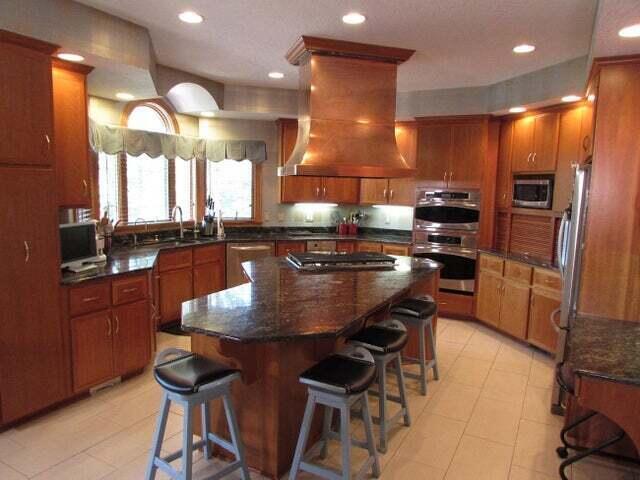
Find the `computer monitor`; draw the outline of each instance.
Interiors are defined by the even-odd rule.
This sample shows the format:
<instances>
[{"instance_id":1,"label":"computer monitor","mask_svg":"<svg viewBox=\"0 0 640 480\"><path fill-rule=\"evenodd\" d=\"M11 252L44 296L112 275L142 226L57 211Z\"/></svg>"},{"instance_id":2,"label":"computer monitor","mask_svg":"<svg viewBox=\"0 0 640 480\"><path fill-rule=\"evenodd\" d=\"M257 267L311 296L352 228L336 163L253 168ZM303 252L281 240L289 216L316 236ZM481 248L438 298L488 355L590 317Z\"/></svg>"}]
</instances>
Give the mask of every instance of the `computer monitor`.
<instances>
[{"instance_id":1,"label":"computer monitor","mask_svg":"<svg viewBox=\"0 0 640 480\"><path fill-rule=\"evenodd\" d=\"M73 271L79 271L87 269L87 264L91 264L102 260L98 255L97 248L96 223L92 221L93 222L65 224L60 225L61 268L67 268ZM92 268L94 265L89 265L88 268Z\"/></svg>"}]
</instances>

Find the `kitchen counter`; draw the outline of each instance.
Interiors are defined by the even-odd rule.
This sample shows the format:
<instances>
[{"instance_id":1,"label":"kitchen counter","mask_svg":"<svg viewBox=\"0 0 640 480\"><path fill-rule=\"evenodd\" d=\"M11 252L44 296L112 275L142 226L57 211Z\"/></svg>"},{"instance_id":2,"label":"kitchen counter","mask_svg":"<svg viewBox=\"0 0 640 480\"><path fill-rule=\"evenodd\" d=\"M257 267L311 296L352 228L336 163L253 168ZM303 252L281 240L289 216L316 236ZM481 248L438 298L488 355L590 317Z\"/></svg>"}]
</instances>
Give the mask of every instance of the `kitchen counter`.
<instances>
[{"instance_id":1,"label":"kitchen counter","mask_svg":"<svg viewBox=\"0 0 640 480\"><path fill-rule=\"evenodd\" d=\"M182 328L189 332L224 338L240 342L267 342L318 337L337 337L385 304L405 294L415 282L435 274L442 267L438 263L425 259L398 256L397 265L392 269L360 270L339 270L323 272L302 272L297 270L282 257L271 257L244 263L243 267L251 282L184 303L182 307Z\"/></svg>"},{"instance_id":2,"label":"kitchen counter","mask_svg":"<svg viewBox=\"0 0 640 480\"><path fill-rule=\"evenodd\" d=\"M253 228L249 229L230 229L224 239L220 240L214 237L201 237L196 240L189 239L183 242L171 242L143 245L136 247L116 247L109 255L106 263L89 272L75 273L68 271L63 272L61 282L63 286L111 276L152 269L160 251L168 249L187 248L204 245L230 242L281 241L299 241L322 240L347 241L365 241L411 245L412 241L411 232L406 232L393 230L387 233L378 229L369 229L357 235L339 235L334 233L306 231L301 229L272 229Z\"/></svg>"},{"instance_id":3,"label":"kitchen counter","mask_svg":"<svg viewBox=\"0 0 640 480\"><path fill-rule=\"evenodd\" d=\"M569 337L569 362L576 375L594 377L612 381L640 386L640 322L613 320L579 316L572 321Z\"/></svg>"},{"instance_id":4,"label":"kitchen counter","mask_svg":"<svg viewBox=\"0 0 640 480\"><path fill-rule=\"evenodd\" d=\"M504 259L516 261L536 267L544 268L558 271L558 267L557 263L538 258L516 253L509 253L495 249L487 248L479 248L478 253L484 253L500 257Z\"/></svg>"}]
</instances>

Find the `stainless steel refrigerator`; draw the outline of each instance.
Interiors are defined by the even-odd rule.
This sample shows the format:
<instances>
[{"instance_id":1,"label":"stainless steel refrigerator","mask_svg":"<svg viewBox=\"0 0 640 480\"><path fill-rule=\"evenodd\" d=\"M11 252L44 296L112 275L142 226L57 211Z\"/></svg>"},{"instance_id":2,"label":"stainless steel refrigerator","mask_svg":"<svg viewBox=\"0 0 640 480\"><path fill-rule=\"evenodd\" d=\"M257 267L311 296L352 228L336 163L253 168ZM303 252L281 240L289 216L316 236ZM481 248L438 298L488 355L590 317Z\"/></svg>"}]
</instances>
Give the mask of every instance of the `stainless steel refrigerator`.
<instances>
[{"instance_id":1,"label":"stainless steel refrigerator","mask_svg":"<svg viewBox=\"0 0 640 480\"><path fill-rule=\"evenodd\" d=\"M561 308L553 313L550 320L558 333L558 342L556 352L556 364L564 363L567 350L567 338L569 334L571 321L577 310L580 282L581 263L591 175L591 165L585 165L576 167L572 204L564 211L558 234L557 253L557 260L563 283ZM558 385L554 383L551 408L552 412L559 414L564 413L562 392ZM558 323L554 320L559 316Z\"/></svg>"}]
</instances>

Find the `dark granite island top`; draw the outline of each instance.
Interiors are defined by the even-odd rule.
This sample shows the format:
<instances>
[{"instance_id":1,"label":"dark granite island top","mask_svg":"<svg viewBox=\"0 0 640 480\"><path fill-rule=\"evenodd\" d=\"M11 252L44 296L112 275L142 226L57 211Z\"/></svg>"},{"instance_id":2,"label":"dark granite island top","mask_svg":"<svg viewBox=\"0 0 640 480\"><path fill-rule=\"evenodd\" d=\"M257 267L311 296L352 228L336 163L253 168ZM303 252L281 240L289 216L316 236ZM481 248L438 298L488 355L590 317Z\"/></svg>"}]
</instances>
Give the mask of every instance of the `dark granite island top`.
<instances>
[{"instance_id":1,"label":"dark granite island top","mask_svg":"<svg viewBox=\"0 0 640 480\"><path fill-rule=\"evenodd\" d=\"M599 378L612 381L640 386L640 322L605 319L579 316L572 321L569 342L569 361L575 374Z\"/></svg>"},{"instance_id":2,"label":"dark granite island top","mask_svg":"<svg viewBox=\"0 0 640 480\"><path fill-rule=\"evenodd\" d=\"M302 272L295 269L283 257L270 257L242 264L251 282L184 303L182 307L182 328L189 332L220 337L241 342L269 342L302 338L323 337L338 337L351 326L374 312L382 306L405 294L415 282L432 275L442 267L432 260L398 256L394 269L358 270L340 270L324 272Z\"/></svg>"}]
</instances>

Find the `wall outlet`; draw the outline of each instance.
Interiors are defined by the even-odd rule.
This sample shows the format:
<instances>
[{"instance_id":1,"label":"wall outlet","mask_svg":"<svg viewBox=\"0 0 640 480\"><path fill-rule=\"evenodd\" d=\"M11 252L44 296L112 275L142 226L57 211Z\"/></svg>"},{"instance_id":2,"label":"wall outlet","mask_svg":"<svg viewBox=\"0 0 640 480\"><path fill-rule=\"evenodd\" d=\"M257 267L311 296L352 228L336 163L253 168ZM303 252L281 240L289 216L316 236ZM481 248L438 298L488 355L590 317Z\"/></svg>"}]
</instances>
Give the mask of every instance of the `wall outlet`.
<instances>
[{"instance_id":1,"label":"wall outlet","mask_svg":"<svg viewBox=\"0 0 640 480\"><path fill-rule=\"evenodd\" d=\"M278 223L279 222L284 222L285 218L285 217L284 213L280 212L279 212L277 216Z\"/></svg>"}]
</instances>

